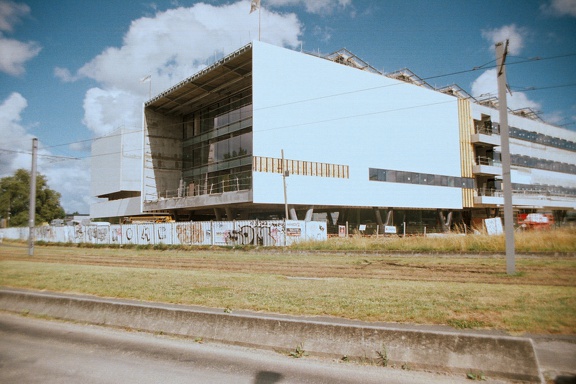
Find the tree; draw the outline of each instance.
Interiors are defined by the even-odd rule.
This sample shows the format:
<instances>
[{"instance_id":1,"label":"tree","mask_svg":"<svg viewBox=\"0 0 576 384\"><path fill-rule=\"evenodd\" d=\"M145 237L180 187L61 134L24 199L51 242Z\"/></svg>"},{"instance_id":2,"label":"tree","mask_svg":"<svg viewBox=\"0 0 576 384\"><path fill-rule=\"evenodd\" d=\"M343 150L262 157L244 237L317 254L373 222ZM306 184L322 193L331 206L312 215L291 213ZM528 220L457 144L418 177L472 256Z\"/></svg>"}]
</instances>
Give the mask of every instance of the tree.
<instances>
[{"instance_id":1,"label":"tree","mask_svg":"<svg viewBox=\"0 0 576 384\"><path fill-rule=\"evenodd\" d=\"M0 217L7 219L7 224L12 227L27 226L29 215L29 211L30 173L24 169L18 169L14 175L0 179ZM38 225L44 222L50 222L51 220L65 217L65 212L60 203L61 194L47 187L46 179L42 174L37 174L36 183L36 201L35 224Z\"/></svg>"}]
</instances>

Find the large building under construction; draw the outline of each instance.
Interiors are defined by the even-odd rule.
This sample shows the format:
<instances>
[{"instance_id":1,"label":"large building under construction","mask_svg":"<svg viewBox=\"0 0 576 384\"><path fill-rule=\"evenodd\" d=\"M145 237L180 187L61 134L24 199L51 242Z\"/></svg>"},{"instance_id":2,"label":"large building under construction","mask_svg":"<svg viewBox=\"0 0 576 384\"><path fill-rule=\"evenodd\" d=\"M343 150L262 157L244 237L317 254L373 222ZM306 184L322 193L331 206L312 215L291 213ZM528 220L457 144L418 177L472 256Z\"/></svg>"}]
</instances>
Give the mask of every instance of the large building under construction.
<instances>
[{"instance_id":1,"label":"large building under construction","mask_svg":"<svg viewBox=\"0 0 576 384\"><path fill-rule=\"evenodd\" d=\"M138 173L142 179L138 198L124 190L125 197L139 200L140 214L169 214L179 220L218 220L284 218L307 220L322 213L330 222L373 223L383 226L403 224L445 228L452 223L474 224L477 220L498 215L503 202L501 178L499 120L496 100L475 100L457 86L434 89L407 69L385 75L345 50L321 57L254 41L146 102L144 107L143 156ZM576 207L576 132L543 123L529 110L509 112L513 200L516 212L543 211L556 214L557 219ZM123 197L111 192L98 195L110 199L94 206L91 216L121 216L125 214L113 197Z\"/></svg>"}]
</instances>

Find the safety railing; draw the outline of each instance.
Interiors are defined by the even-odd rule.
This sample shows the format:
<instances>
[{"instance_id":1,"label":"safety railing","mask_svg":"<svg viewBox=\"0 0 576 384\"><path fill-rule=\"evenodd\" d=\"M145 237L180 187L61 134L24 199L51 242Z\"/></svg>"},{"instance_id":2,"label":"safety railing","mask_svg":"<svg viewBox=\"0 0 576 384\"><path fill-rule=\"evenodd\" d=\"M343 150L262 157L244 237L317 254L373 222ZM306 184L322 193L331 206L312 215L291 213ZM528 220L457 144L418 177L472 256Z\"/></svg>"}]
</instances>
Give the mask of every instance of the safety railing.
<instances>
[{"instance_id":1,"label":"safety railing","mask_svg":"<svg viewBox=\"0 0 576 384\"><path fill-rule=\"evenodd\" d=\"M196 196L220 194L226 192L233 192L237 191L248 190L252 188L251 179L237 177L233 177L228 179L214 180L206 180L205 182L197 184L191 183L180 188L165 191L158 197L166 199L181 198Z\"/></svg>"}]
</instances>

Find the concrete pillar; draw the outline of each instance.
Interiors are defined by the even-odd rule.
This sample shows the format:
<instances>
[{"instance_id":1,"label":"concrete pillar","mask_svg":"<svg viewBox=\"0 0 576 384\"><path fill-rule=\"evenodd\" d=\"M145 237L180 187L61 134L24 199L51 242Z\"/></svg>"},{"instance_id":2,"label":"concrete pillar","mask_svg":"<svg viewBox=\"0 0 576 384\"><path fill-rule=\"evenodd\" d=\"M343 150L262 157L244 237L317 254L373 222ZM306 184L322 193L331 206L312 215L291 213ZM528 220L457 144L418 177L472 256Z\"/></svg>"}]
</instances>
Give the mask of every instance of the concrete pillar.
<instances>
[{"instance_id":1,"label":"concrete pillar","mask_svg":"<svg viewBox=\"0 0 576 384\"><path fill-rule=\"evenodd\" d=\"M234 220L235 218L235 216L233 210L228 206L225 207L225 211L227 219L228 220Z\"/></svg>"},{"instance_id":2,"label":"concrete pillar","mask_svg":"<svg viewBox=\"0 0 576 384\"><path fill-rule=\"evenodd\" d=\"M378 233L384 233L384 225L379 208L377 207L373 207L373 209L375 216L376 222L378 226Z\"/></svg>"},{"instance_id":3,"label":"concrete pillar","mask_svg":"<svg viewBox=\"0 0 576 384\"><path fill-rule=\"evenodd\" d=\"M314 212L314 208L312 205L311 208L310 206L306 212L305 219L303 220L307 221L311 221L312 220L312 216Z\"/></svg>"},{"instance_id":4,"label":"concrete pillar","mask_svg":"<svg viewBox=\"0 0 576 384\"><path fill-rule=\"evenodd\" d=\"M297 214L295 208L293 207L291 207L289 208L290 220L298 220Z\"/></svg>"},{"instance_id":5,"label":"concrete pillar","mask_svg":"<svg viewBox=\"0 0 576 384\"><path fill-rule=\"evenodd\" d=\"M213 208L216 221L221 221L222 217L222 213L220 209L218 208Z\"/></svg>"},{"instance_id":6,"label":"concrete pillar","mask_svg":"<svg viewBox=\"0 0 576 384\"><path fill-rule=\"evenodd\" d=\"M385 226L387 226L392 225L393 221L393 209L389 208L387 212Z\"/></svg>"}]
</instances>

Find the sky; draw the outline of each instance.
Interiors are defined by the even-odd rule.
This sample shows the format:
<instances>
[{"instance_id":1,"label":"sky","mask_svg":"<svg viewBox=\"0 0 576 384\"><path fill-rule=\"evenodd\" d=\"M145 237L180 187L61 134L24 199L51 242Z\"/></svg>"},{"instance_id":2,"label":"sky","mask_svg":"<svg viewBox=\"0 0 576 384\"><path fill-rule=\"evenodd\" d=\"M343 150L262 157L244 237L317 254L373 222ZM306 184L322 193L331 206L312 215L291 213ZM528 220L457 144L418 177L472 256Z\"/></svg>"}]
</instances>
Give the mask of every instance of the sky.
<instances>
[{"instance_id":1,"label":"sky","mask_svg":"<svg viewBox=\"0 0 576 384\"><path fill-rule=\"evenodd\" d=\"M261 0L260 11L250 13L250 0L32 0L14 1L0 0L0 178L12 175L19 168L31 169L32 137L39 140L38 172L47 177L49 187L62 194L61 203L67 213L88 213L90 203L96 201L90 194L90 147L93 140L123 127L142 129L142 102L259 37L259 19L261 41L296 50L326 54L345 48L384 73L407 68L436 88L456 84L475 97L497 96L494 43L509 40L509 54L507 58L507 78L512 94L507 96L510 109L529 107L538 112L544 121L576 131L576 0ZM140 81L150 75L150 82Z\"/></svg>"}]
</instances>

